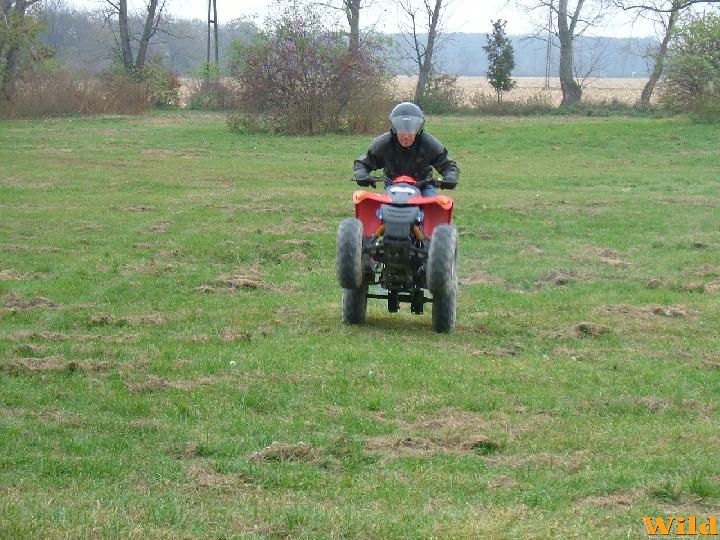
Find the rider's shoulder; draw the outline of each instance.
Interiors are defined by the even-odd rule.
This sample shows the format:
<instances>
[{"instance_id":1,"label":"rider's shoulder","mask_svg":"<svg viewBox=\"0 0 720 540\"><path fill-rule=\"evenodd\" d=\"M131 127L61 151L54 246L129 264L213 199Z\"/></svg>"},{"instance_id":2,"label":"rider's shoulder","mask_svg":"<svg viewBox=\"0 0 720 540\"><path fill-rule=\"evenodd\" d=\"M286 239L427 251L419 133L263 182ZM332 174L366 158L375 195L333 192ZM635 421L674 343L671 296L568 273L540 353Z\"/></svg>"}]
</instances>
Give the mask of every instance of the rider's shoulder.
<instances>
[{"instance_id":1,"label":"rider's shoulder","mask_svg":"<svg viewBox=\"0 0 720 540\"><path fill-rule=\"evenodd\" d=\"M443 149L444 145L434 136L426 131L423 131L422 136L422 144L428 148L432 148Z\"/></svg>"},{"instance_id":2,"label":"rider's shoulder","mask_svg":"<svg viewBox=\"0 0 720 540\"><path fill-rule=\"evenodd\" d=\"M369 146L374 149L381 148L391 144L392 140L392 132L388 132L374 138Z\"/></svg>"}]
</instances>

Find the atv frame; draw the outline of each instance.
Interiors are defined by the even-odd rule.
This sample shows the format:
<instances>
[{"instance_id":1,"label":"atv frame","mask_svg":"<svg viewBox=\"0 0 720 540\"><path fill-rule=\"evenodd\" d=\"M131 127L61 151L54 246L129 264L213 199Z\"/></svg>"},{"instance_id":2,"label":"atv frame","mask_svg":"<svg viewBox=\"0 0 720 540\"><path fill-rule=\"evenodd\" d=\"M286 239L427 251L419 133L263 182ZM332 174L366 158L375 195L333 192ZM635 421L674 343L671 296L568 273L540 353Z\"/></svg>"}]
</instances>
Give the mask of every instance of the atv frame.
<instances>
[{"instance_id":1,"label":"atv frame","mask_svg":"<svg viewBox=\"0 0 720 540\"><path fill-rule=\"evenodd\" d=\"M365 324L368 298L386 300L389 313L398 312L401 303L409 303L413 314L423 314L425 303L432 303L432 326L436 332L449 332L453 330L456 318L457 262L458 235L451 222L454 200L442 194L423 198L413 178L399 177L389 184L382 194L362 190L354 191L355 218L345 218L339 225L337 237L336 267L339 284L343 289L343 321L347 324ZM378 285L386 292L370 292L370 286Z\"/></svg>"}]
</instances>

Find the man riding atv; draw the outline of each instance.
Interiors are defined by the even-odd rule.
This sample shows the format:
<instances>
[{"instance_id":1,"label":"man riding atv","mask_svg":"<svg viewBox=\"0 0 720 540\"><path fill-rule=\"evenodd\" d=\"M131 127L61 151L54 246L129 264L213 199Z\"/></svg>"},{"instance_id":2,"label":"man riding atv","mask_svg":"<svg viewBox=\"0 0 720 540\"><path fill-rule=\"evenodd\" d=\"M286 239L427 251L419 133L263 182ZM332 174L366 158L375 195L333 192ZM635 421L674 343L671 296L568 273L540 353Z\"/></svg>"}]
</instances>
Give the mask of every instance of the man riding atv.
<instances>
[{"instance_id":1,"label":"man riding atv","mask_svg":"<svg viewBox=\"0 0 720 540\"><path fill-rule=\"evenodd\" d=\"M398 176L409 176L415 178L423 196L435 196L435 188L432 177L433 167L443 176L439 186L443 189L454 189L458 181L459 171L456 162L448 156L448 151L438 139L424 131L424 114L418 106L409 102L404 102L395 106L389 116L390 132L381 135L373 140L366 154L354 161L354 178L358 185L363 186L374 185L374 181L369 175L373 170L384 169L386 187Z\"/></svg>"},{"instance_id":2,"label":"man riding atv","mask_svg":"<svg viewBox=\"0 0 720 540\"><path fill-rule=\"evenodd\" d=\"M343 219L339 225L337 236L336 267L338 281L343 290L342 319L346 324L362 324L366 322L368 298L386 300L389 313L397 312L401 302L410 303L411 313L422 314L426 303L432 302L432 328L438 332L451 332L455 326L456 312L458 235L451 221L454 202L452 198L435 193L435 181L432 176L433 166L444 176L438 187L451 190L456 186L459 170L443 145L433 136L423 131L424 115L417 105L406 102L396 106L390 114L391 131L374 139L367 153L354 162L354 179L360 186L373 186L381 178L368 176L370 171L383 168L385 188L382 194L361 190L353 193L355 216ZM371 290L369 286L379 286L381 290Z\"/></svg>"}]
</instances>

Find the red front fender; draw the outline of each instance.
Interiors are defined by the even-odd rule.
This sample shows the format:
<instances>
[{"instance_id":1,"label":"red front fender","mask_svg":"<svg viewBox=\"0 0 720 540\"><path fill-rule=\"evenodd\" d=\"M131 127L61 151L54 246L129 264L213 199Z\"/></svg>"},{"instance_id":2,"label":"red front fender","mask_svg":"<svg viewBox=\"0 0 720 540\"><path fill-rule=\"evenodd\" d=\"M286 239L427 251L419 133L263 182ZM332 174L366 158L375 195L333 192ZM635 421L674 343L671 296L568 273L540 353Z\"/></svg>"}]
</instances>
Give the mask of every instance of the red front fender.
<instances>
[{"instance_id":1,"label":"red front fender","mask_svg":"<svg viewBox=\"0 0 720 540\"><path fill-rule=\"evenodd\" d=\"M424 213L423 229L427 236L431 236L434 228L441 224L446 224L451 222L452 213L454 202L452 198L444 195L436 195L429 197L416 196L407 202L411 205L418 205ZM385 195L362 190L358 190L353 193L353 199L356 217L363 223L365 236L371 236L379 227L381 223L377 216L378 210L382 204L391 204L391 198Z\"/></svg>"}]
</instances>

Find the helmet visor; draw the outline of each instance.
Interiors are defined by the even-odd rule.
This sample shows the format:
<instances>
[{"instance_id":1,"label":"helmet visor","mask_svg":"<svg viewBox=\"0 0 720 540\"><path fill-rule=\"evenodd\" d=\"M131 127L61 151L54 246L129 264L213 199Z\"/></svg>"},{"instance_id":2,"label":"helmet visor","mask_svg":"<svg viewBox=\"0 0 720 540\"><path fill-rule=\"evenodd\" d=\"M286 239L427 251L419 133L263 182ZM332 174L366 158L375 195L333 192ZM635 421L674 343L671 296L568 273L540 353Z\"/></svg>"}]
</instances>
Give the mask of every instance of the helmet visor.
<instances>
[{"instance_id":1,"label":"helmet visor","mask_svg":"<svg viewBox=\"0 0 720 540\"><path fill-rule=\"evenodd\" d=\"M417 134L423 126L423 119L417 116L401 115L391 117L390 121L393 129L396 133L412 133Z\"/></svg>"}]
</instances>

